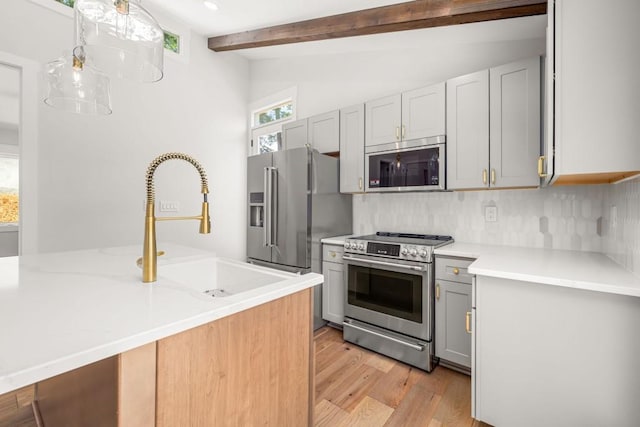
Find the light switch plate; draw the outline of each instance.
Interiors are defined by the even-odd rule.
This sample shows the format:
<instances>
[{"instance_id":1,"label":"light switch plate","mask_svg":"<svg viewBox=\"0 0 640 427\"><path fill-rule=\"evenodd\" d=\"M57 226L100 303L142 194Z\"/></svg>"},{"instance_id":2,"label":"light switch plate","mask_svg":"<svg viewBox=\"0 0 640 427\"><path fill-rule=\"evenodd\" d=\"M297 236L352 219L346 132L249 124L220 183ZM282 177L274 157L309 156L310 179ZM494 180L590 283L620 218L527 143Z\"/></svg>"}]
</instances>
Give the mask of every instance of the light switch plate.
<instances>
[{"instance_id":1,"label":"light switch plate","mask_svg":"<svg viewBox=\"0 0 640 427\"><path fill-rule=\"evenodd\" d=\"M180 202L176 201L166 201L162 200L164 201L160 201L160 212L172 212L176 213L179 212L180 208Z\"/></svg>"},{"instance_id":2,"label":"light switch plate","mask_svg":"<svg viewBox=\"0 0 640 427\"><path fill-rule=\"evenodd\" d=\"M497 207L495 206L486 206L485 209L485 221L488 222L496 222L497 220Z\"/></svg>"}]
</instances>

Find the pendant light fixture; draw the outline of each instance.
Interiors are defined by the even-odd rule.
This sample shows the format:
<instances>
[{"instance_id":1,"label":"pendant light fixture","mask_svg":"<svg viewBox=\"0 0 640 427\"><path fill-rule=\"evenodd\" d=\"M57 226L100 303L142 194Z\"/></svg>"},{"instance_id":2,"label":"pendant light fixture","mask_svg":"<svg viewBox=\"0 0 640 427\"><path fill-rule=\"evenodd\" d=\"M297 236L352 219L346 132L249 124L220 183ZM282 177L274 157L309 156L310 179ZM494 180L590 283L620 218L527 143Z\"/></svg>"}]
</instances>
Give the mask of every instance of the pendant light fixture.
<instances>
[{"instance_id":1,"label":"pendant light fixture","mask_svg":"<svg viewBox=\"0 0 640 427\"><path fill-rule=\"evenodd\" d=\"M76 43L84 47L86 55L86 63L109 75L141 82L155 82L161 79L163 75L164 33L162 29L150 13L134 0L75 0Z\"/></svg>"},{"instance_id":2,"label":"pendant light fixture","mask_svg":"<svg viewBox=\"0 0 640 427\"><path fill-rule=\"evenodd\" d=\"M164 32L155 19L136 0L76 0L74 5L76 46L71 55L66 55L45 65L45 77L48 85L45 103L50 106L67 111L85 114L111 114L109 86L109 76L113 76L141 82L155 82L160 80L163 76Z\"/></svg>"},{"instance_id":3,"label":"pendant light fixture","mask_svg":"<svg viewBox=\"0 0 640 427\"><path fill-rule=\"evenodd\" d=\"M112 111L110 103L109 80L107 76L85 64L85 55L81 46L75 48L71 55L66 55L45 65L45 76L48 88L44 102L51 107L69 112L84 114L94 114L109 115Z\"/></svg>"}]
</instances>

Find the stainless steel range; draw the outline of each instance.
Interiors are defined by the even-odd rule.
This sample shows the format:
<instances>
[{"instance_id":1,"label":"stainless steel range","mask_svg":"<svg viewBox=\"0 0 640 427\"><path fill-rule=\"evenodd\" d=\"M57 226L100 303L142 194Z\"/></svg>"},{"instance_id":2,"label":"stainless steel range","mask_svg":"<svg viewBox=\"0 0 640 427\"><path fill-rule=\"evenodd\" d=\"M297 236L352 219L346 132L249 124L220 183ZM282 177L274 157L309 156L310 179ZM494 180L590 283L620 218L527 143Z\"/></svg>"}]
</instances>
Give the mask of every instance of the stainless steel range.
<instances>
[{"instance_id":1,"label":"stainless steel range","mask_svg":"<svg viewBox=\"0 0 640 427\"><path fill-rule=\"evenodd\" d=\"M379 232L373 235L349 238L345 242L345 254L343 258L345 267L345 282L347 286L344 327L343 332L345 340L397 359L430 372L434 366L433 346L434 324L434 280L433 255L434 249L453 242L453 238L448 236Z\"/></svg>"}]
</instances>

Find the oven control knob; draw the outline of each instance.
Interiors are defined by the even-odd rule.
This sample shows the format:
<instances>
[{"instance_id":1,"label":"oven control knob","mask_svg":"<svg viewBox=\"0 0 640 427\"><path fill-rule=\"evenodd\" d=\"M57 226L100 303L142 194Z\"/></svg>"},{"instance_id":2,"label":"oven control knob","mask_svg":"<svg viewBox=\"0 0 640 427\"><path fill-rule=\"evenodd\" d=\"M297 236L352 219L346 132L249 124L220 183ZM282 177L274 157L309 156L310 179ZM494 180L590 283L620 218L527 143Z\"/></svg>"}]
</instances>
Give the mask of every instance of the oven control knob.
<instances>
[{"instance_id":1,"label":"oven control knob","mask_svg":"<svg viewBox=\"0 0 640 427\"><path fill-rule=\"evenodd\" d=\"M359 243L357 249L362 251L363 250L365 249L365 245L363 243Z\"/></svg>"},{"instance_id":2,"label":"oven control knob","mask_svg":"<svg viewBox=\"0 0 640 427\"><path fill-rule=\"evenodd\" d=\"M402 248L401 253L401 254L406 256L408 253L408 249L406 248Z\"/></svg>"},{"instance_id":3,"label":"oven control knob","mask_svg":"<svg viewBox=\"0 0 640 427\"><path fill-rule=\"evenodd\" d=\"M411 249L410 251L410 255L413 257L417 256L417 250L415 249Z\"/></svg>"},{"instance_id":4,"label":"oven control knob","mask_svg":"<svg viewBox=\"0 0 640 427\"><path fill-rule=\"evenodd\" d=\"M347 242L345 242L344 245L344 249L348 249L350 248L350 244Z\"/></svg>"},{"instance_id":5,"label":"oven control knob","mask_svg":"<svg viewBox=\"0 0 640 427\"><path fill-rule=\"evenodd\" d=\"M420 257L425 258L427 257L427 252L425 250L421 250L419 253Z\"/></svg>"},{"instance_id":6,"label":"oven control knob","mask_svg":"<svg viewBox=\"0 0 640 427\"><path fill-rule=\"evenodd\" d=\"M355 250L357 248L357 244L355 242L351 242L353 243L350 243L350 248Z\"/></svg>"}]
</instances>

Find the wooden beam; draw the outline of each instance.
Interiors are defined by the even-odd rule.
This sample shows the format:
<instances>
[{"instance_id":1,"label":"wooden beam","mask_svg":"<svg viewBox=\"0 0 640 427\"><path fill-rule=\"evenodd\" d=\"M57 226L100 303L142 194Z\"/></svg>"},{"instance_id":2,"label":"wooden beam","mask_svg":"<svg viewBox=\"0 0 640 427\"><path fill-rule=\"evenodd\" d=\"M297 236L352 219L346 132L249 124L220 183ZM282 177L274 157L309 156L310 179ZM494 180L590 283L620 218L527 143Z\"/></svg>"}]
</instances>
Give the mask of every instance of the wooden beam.
<instances>
[{"instance_id":1,"label":"wooden beam","mask_svg":"<svg viewBox=\"0 0 640 427\"><path fill-rule=\"evenodd\" d=\"M208 38L208 47L215 51L226 51L347 37L452 25L545 14L547 10L547 0L416 0L403 3L275 26Z\"/></svg>"}]
</instances>

